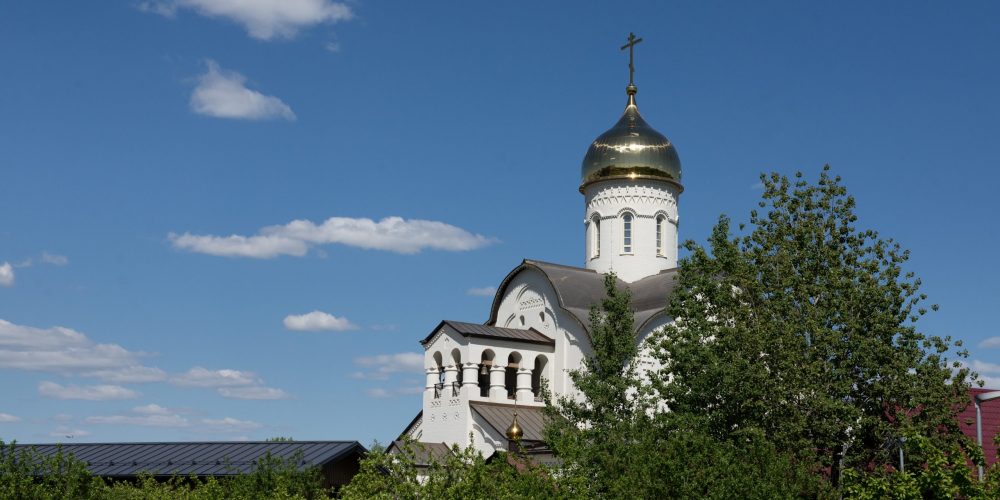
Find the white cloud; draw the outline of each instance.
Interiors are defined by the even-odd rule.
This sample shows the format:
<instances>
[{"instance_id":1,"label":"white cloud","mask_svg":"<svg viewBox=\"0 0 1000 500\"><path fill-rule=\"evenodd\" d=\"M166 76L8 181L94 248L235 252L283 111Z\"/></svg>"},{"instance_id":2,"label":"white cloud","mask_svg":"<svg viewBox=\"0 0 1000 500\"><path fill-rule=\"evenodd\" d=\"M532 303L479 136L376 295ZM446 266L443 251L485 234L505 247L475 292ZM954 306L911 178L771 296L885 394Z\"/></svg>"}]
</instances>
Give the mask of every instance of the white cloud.
<instances>
[{"instance_id":1,"label":"white cloud","mask_svg":"<svg viewBox=\"0 0 1000 500\"><path fill-rule=\"evenodd\" d=\"M989 389L996 390L1000 390L1000 377L988 376L982 376L981 374L980 379L982 379L984 383L984 388Z\"/></svg>"},{"instance_id":2,"label":"white cloud","mask_svg":"<svg viewBox=\"0 0 1000 500\"><path fill-rule=\"evenodd\" d=\"M399 396L418 394L423 392L424 388L417 386L406 386L402 387L398 387L394 389L389 389L378 387L367 389L365 392L369 397L381 399Z\"/></svg>"},{"instance_id":3,"label":"white cloud","mask_svg":"<svg viewBox=\"0 0 1000 500\"><path fill-rule=\"evenodd\" d=\"M994 337L990 337L984 340L979 343L979 347L984 348L993 348L1000 347L1000 336L996 336Z\"/></svg>"},{"instance_id":4,"label":"white cloud","mask_svg":"<svg viewBox=\"0 0 1000 500\"><path fill-rule=\"evenodd\" d=\"M12 265L8 262L4 262L0 267L0 286L4 286L9 287L14 285L15 279L15 274Z\"/></svg>"},{"instance_id":5,"label":"white cloud","mask_svg":"<svg viewBox=\"0 0 1000 500\"><path fill-rule=\"evenodd\" d=\"M496 288L491 286L486 287L476 288L471 288L466 291L467 295L476 296L492 297L496 292Z\"/></svg>"},{"instance_id":6,"label":"white cloud","mask_svg":"<svg viewBox=\"0 0 1000 500\"><path fill-rule=\"evenodd\" d=\"M981 380L985 383L984 387L991 389L1000 389L1000 364L985 362L977 360L972 360L969 364L962 363L962 365L978 373Z\"/></svg>"},{"instance_id":7,"label":"white cloud","mask_svg":"<svg viewBox=\"0 0 1000 500\"><path fill-rule=\"evenodd\" d=\"M316 310L306 314L300 315L289 315L284 318L283 323L286 329L297 331L340 331L355 330L359 327L352 323L345 317L337 317L325 312Z\"/></svg>"},{"instance_id":8,"label":"white cloud","mask_svg":"<svg viewBox=\"0 0 1000 500\"><path fill-rule=\"evenodd\" d=\"M263 426L256 422L236 419L229 417L218 419L204 418L206 419L193 420L183 416L182 412L155 404L148 404L142 406L134 407L130 411L114 415L88 417L85 423L92 424L115 425L130 425L148 427L179 428L189 428L194 431L201 432L240 432L259 428Z\"/></svg>"},{"instance_id":9,"label":"white cloud","mask_svg":"<svg viewBox=\"0 0 1000 500\"><path fill-rule=\"evenodd\" d=\"M338 42L334 42L333 41L329 42L324 46L327 51L334 53L338 53L342 50L341 46Z\"/></svg>"},{"instance_id":10,"label":"white cloud","mask_svg":"<svg viewBox=\"0 0 1000 500\"><path fill-rule=\"evenodd\" d=\"M424 369L424 356L417 353L397 353L354 358L355 363L366 369L351 374L351 378L380 380L384 380L394 373L422 373Z\"/></svg>"},{"instance_id":11,"label":"white cloud","mask_svg":"<svg viewBox=\"0 0 1000 500\"><path fill-rule=\"evenodd\" d=\"M177 412L153 403L135 407L124 414L105 416L94 416L86 418L86 423L91 424L122 425L130 425L150 427L162 427L177 428L190 426L191 422Z\"/></svg>"},{"instance_id":12,"label":"white cloud","mask_svg":"<svg viewBox=\"0 0 1000 500\"><path fill-rule=\"evenodd\" d=\"M41 261L44 263L53 265L58 266L63 266L67 265L69 261L67 257L62 255L54 254L50 254L43 251L41 257Z\"/></svg>"},{"instance_id":13,"label":"white cloud","mask_svg":"<svg viewBox=\"0 0 1000 500\"><path fill-rule=\"evenodd\" d=\"M161 15L165 17L174 17L176 14L177 8L176 4L164 1L150 0L148 1L143 1L137 4L137 7L140 11L153 13Z\"/></svg>"},{"instance_id":14,"label":"white cloud","mask_svg":"<svg viewBox=\"0 0 1000 500\"><path fill-rule=\"evenodd\" d=\"M264 386L263 381L252 372L228 369L211 370L201 367L195 367L182 374L171 378L171 382L175 385L193 387L214 388L219 395L231 399L266 400L287 399L292 397L283 390Z\"/></svg>"},{"instance_id":15,"label":"white cloud","mask_svg":"<svg viewBox=\"0 0 1000 500\"><path fill-rule=\"evenodd\" d=\"M170 233L168 237L175 248L198 253L227 257L271 258L283 255L290 255L300 257L306 254L309 245L302 241L279 237L265 236L255 236L247 237L238 235L222 236L180 234Z\"/></svg>"},{"instance_id":16,"label":"white cloud","mask_svg":"<svg viewBox=\"0 0 1000 500\"><path fill-rule=\"evenodd\" d=\"M132 408L132 412L145 415L166 415L171 413L169 409L153 403L145 405Z\"/></svg>"},{"instance_id":17,"label":"white cloud","mask_svg":"<svg viewBox=\"0 0 1000 500\"><path fill-rule=\"evenodd\" d=\"M117 383L143 383L163 381L167 379L167 374L159 368L134 365L118 369L108 370L97 370L83 373L80 375L91 377L95 377L108 382Z\"/></svg>"},{"instance_id":18,"label":"white cloud","mask_svg":"<svg viewBox=\"0 0 1000 500\"><path fill-rule=\"evenodd\" d=\"M58 439L67 438L69 439L90 436L91 432L84 430L71 428L66 426L60 425L53 431L49 433L49 437L60 438Z\"/></svg>"},{"instance_id":19,"label":"white cloud","mask_svg":"<svg viewBox=\"0 0 1000 500\"><path fill-rule=\"evenodd\" d=\"M224 397L232 399L261 400L266 400L289 399L290 395L280 389L261 386L248 386L246 387L221 387L216 391Z\"/></svg>"},{"instance_id":20,"label":"white cloud","mask_svg":"<svg viewBox=\"0 0 1000 500\"><path fill-rule=\"evenodd\" d=\"M199 81L190 98L190 107L195 113L218 118L257 120L281 118L291 121L296 118L291 108L277 97L266 95L245 86L246 77L236 72L221 69L215 61L209 60L207 64L207 72L199 77Z\"/></svg>"},{"instance_id":21,"label":"white cloud","mask_svg":"<svg viewBox=\"0 0 1000 500\"><path fill-rule=\"evenodd\" d=\"M36 371L45 371L66 374L75 374L94 377L111 382L145 382L163 380L166 376L160 369L143 366L138 360L141 354L129 351L116 344L101 344L91 341L86 335L68 328L57 326L46 329L14 324L0 319L0 367Z\"/></svg>"},{"instance_id":22,"label":"white cloud","mask_svg":"<svg viewBox=\"0 0 1000 500\"><path fill-rule=\"evenodd\" d=\"M283 226L264 227L261 232L268 235L278 235L298 239L313 244L339 244L366 249L375 249L407 254L416 253L425 248L453 251L465 251L480 248L495 241L482 235L474 235L460 228L441 222L415 219L407 220L400 217L387 217L377 222L367 218L333 217L318 225L306 220L295 220Z\"/></svg>"},{"instance_id":23,"label":"white cloud","mask_svg":"<svg viewBox=\"0 0 1000 500\"><path fill-rule=\"evenodd\" d=\"M380 250L403 254L413 254L425 249L453 251L469 251L495 243L496 239L477 234L473 234L463 229L443 222L414 219L407 220L400 217L387 217L377 222L367 218L332 217L318 225L308 220L295 220L285 225L269 226L262 228L257 235L249 236L233 235L227 236L180 234L171 233L167 235L175 248L200 253L229 257L271 258L282 255L304 256L309 248L316 245L339 244L358 248Z\"/></svg>"},{"instance_id":24,"label":"white cloud","mask_svg":"<svg viewBox=\"0 0 1000 500\"><path fill-rule=\"evenodd\" d=\"M172 428L181 427L188 427L191 423L185 418L176 414L149 414L145 415L122 415L100 416L94 416L86 418L86 423L91 424L130 425L153 427L168 427Z\"/></svg>"},{"instance_id":25,"label":"white cloud","mask_svg":"<svg viewBox=\"0 0 1000 500\"><path fill-rule=\"evenodd\" d=\"M211 388L257 385L260 381L255 374L251 372L228 369L211 370L201 367L194 367L183 374L173 377L170 381L176 385L196 387L213 387Z\"/></svg>"},{"instance_id":26,"label":"white cloud","mask_svg":"<svg viewBox=\"0 0 1000 500\"><path fill-rule=\"evenodd\" d=\"M83 386L71 385L65 386L49 381L44 381L39 383L38 390L40 395L58 399L73 399L99 401L105 400L126 399L130 399L138 397L140 393L118 385L97 385Z\"/></svg>"},{"instance_id":27,"label":"white cloud","mask_svg":"<svg viewBox=\"0 0 1000 500\"><path fill-rule=\"evenodd\" d=\"M202 419L200 422L216 431L227 432L238 432L260 428L262 425L256 422L236 419L230 417L226 417L221 419Z\"/></svg>"},{"instance_id":28,"label":"white cloud","mask_svg":"<svg viewBox=\"0 0 1000 500\"><path fill-rule=\"evenodd\" d=\"M383 388L371 388L366 390L366 394L370 397L375 398L386 398L390 397L389 391Z\"/></svg>"},{"instance_id":29,"label":"white cloud","mask_svg":"<svg viewBox=\"0 0 1000 500\"><path fill-rule=\"evenodd\" d=\"M251 37L263 40L270 40L276 38L293 38L300 30L320 24L329 24L353 19L353 12L347 4L328 0L146 0L138 5L139 9L172 18L179 9L190 9L205 17L226 19L242 25Z\"/></svg>"},{"instance_id":30,"label":"white cloud","mask_svg":"<svg viewBox=\"0 0 1000 500\"><path fill-rule=\"evenodd\" d=\"M0 423L11 423L20 422L21 418L14 415L9 414L0 412Z\"/></svg>"},{"instance_id":31,"label":"white cloud","mask_svg":"<svg viewBox=\"0 0 1000 500\"><path fill-rule=\"evenodd\" d=\"M996 374L1000 375L1000 364L978 361L980 360L972 360L971 367L973 370L979 373L989 373Z\"/></svg>"}]
</instances>

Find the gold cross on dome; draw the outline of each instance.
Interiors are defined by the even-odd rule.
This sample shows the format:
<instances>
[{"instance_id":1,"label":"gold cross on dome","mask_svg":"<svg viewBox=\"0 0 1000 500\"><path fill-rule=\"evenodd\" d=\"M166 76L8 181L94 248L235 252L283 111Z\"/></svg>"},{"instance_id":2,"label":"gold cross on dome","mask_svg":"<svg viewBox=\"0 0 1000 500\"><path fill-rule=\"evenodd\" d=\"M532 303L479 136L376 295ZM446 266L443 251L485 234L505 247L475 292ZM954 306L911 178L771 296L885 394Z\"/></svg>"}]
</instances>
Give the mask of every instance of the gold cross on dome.
<instances>
[{"instance_id":1,"label":"gold cross on dome","mask_svg":"<svg viewBox=\"0 0 1000 500\"><path fill-rule=\"evenodd\" d=\"M629 86L634 86L634 46L644 40L641 38L636 38L635 34L630 32L628 39L628 43L622 46L620 50L629 49L629 73L630 77L629 82Z\"/></svg>"}]
</instances>

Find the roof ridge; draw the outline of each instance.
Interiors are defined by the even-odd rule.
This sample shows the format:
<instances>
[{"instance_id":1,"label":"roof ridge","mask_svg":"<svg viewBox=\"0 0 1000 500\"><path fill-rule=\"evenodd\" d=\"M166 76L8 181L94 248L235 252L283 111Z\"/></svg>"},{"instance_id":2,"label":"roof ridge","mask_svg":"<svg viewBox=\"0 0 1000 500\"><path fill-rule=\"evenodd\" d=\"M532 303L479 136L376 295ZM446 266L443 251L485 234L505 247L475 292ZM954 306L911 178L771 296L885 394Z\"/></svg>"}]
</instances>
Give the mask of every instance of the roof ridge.
<instances>
[{"instance_id":1,"label":"roof ridge","mask_svg":"<svg viewBox=\"0 0 1000 500\"><path fill-rule=\"evenodd\" d=\"M442 320L443 323L452 324L460 324L481 327L492 328L504 330L525 331L533 331L539 333L543 333L533 327L523 328L505 327L494 325L487 323L477 323L453 320Z\"/></svg>"},{"instance_id":2,"label":"roof ridge","mask_svg":"<svg viewBox=\"0 0 1000 500\"><path fill-rule=\"evenodd\" d=\"M530 259L524 259L523 264L544 265L551 266L580 271L597 274L601 274L596 271L596 270L580 267L563 264L555 263L545 261Z\"/></svg>"}]
</instances>

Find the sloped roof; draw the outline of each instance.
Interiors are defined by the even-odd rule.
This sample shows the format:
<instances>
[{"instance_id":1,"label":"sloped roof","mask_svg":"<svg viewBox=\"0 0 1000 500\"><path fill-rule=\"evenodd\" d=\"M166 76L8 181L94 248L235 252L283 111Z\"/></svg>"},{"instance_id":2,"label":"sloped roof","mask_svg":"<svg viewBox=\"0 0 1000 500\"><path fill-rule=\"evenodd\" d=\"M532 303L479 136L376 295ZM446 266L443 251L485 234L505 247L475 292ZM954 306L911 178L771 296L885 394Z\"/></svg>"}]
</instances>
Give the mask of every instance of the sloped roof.
<instances>
[{"instance_id":1,"label":"sloped roof","mask_svg":"<svg viewBox=\"0 0 1000 500\"><path fill-rule=\"evenodd\" d=\"M402 440L411 432L414 428L422 423L422 415L423 411L421 409L417 414L411 421L404 429L396 439L397 441Z\"/></svg>"},{"instance_id":2,"label":"sloped roof","mask_svg":"<svg viewBox=\"0 0 1000 500\"><path fill-rule=\"evenodd\" d=\"M403 454L408 455L415 465L422 466L427 466L433 461L439 464L443 463L447 460L448 456L453 454L452 449L445 443L412 442L408 447L405 441L397 440L391 443L387 449L387 453Z\"/></svg>"},{"instance_id":3,"label":"sloped roof","mask_svg":"<svg viewBox=\"0 0 1000 500\"><path fill-rule=\"evenodd\" d=\"M542 441L545 422L545 416L542 408L521 406L516 408L512 405L506 404L470 401L470 406L474 412L480 416L501 435L506 435L506 431L513 420L514 411L517 412L519 425L523 431L522 441Z\"/></svg>"},{"instance_id":4,"label":"sloped roof","mask_svg":"<svg viewBox=\"0 0 1000 500\"><path fill-rule=\"evenodd\" d=\"M297 465L299 469L326 464L367 450L356 441L313 441L259 442L176 442L120 443L17 444L15 449L33 448L41 456L51 456L60 451L86 463L88 470L95 475L110 477L136 476L143 471L156 476L184 475L211 476L225 476L251 472L254 468L256 461L269 453L276 458L295 459L297 453L301 451L301 459Z\"/></svg>"},{"instance_id":5,"label":"sloped roof","mask_svg":"<svg viewBox=\"0 0 1000 500\"><path fill-rule=\"evenodd\" d=\"M501 284L495 296L488 324L495 324L502 296L507 286L514 277L522 271L529 268L538 270L548 279L555 291L560 306L569 312L588 330L590 326L589 319L590 306L599 304L606 296L604 286L604 275L593 270L526 259L520 265L508 274ZM631 303L635 316L635 325L637 330L641 330L646 323L665 309L669 297L676 285L677 269L670 269L629 284L617 279L617 286L621 289L628 289L631 294Z\"/></svg>"},{"instance_id":6,"label":"sloped roof","mask_svg":"<svg viewBox=\"0 0 1000 500\"><path fill-rule=\"evenodd\" d=\"M555 341L534 329L522 329L504 328L493 326L447 320L441 322L430 334L420 342L423 346L432 340L435 335L442 327L446 327L466 337L494 338L513 341L540 344L554 346Z\"/></svg>"}]
</instances>

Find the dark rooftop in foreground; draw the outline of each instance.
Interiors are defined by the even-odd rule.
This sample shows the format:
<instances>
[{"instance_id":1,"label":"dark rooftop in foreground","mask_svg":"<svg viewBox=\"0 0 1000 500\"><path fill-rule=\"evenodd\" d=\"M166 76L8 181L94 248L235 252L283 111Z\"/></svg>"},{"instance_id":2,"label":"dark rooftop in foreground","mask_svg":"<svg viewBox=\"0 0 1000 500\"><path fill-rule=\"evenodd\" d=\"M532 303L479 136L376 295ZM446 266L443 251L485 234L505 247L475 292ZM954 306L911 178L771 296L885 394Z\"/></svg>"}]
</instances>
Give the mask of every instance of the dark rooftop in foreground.
<instances>
[{"instance_id":1,"label":"dark rooftop in foreground","mask_svg":"<svg viewBox=\"0 0 1000 500\"><path fill-rule=\"evenodd\" d=\"M145 472L157 477L166 477L175 475L216 476L227 476L252 472L258 460L269 454L286 460L295 459L300 470L310 467L319 467L330 484L343 484L336 480L341 466L357 468L357 461L367 450L356 441L263 441L233 442L185 442L17 444L14 449L32 448L42 456L51 456L60 451L84 462L91 473L100 476L127 479Z\"/></svg>"}]
</instances>

